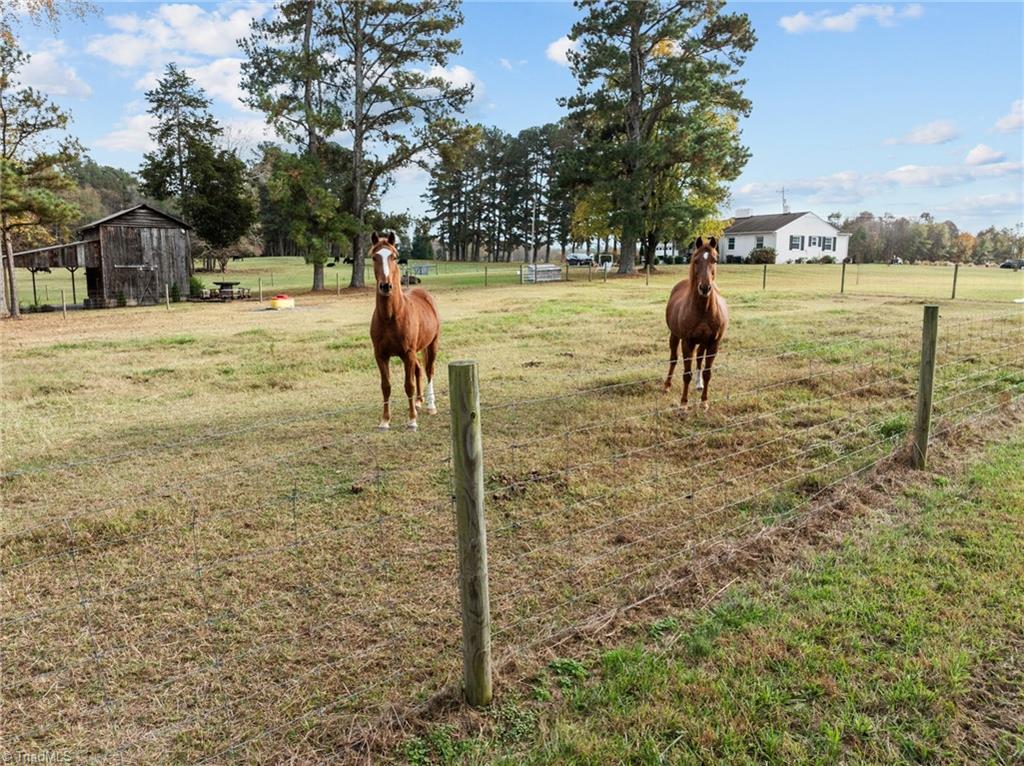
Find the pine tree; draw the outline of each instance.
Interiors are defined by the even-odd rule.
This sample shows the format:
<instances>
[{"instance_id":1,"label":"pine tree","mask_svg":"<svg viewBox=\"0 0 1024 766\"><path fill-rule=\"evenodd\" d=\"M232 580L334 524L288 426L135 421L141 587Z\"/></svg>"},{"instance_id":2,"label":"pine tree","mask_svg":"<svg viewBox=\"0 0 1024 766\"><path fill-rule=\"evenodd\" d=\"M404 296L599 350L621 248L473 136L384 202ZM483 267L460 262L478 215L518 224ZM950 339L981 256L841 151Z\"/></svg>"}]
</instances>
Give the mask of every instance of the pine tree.
<instances>
[{"instance_id":1,"label":"pine tree","mask_svg":"<svg viewBox=\"0 0 1024 766\"><path fill-rule=\"evenodd\" d=\"M472 96L472 85L455 85L446 77L447 62L462 49L460 41L451 34L463 21L457 0L407 0L403 2L352 2L328 4L326 32L336 58L338 91L345 97L335 102L352 137L353 186L347 210L361 225L353 241L354 260L351 286L363 286L368 202L392 172L418 161L423 161L426 154L450 138L457 127L452 117L462 110Z\"/></svg>"},{"instance_id":2,"label":"pine tree","mask_svg":"<svg viewBox=\"0 0 1024 766\"><path fill-rule=\"evenodd\" d=\"M564 101L584 137L593 185L612 197L615 211L613 225L622 231L621 273L635 271L637 242L645 235L645 219L660 178L686 159L683 147L702 117L708 114L745 114L750 108L742 93L743 82L735 76L756 39L746 14L722 14L723 0L697 0L609 2L602 0L577 0L576 5L585 14L569 34L577 46L567 55L578 84L577 94ZM731 149L731 164L718 174L724 180L729 172L739 173L746 158L737 145Z\"/></svg>"},{"instance_id":3,"label":"pine tree","mask_svg":"<svg viewBox=\"0 0 1024 766\"><path fill-rule=\"evenodd\" d=\"M157 145L156 151L145 154L140 174L143 180L142 189L145 194L160 200L174 199L179 201L194 193L194 183L189 168L195 154L211 147L223 131L209 112L212 102L194 80L172 62L168 66L154 89L146 92L145 96L149 104L148 113L156 118L157 123L149 135Z\"/></svg>"},{"instance_id":4,"label":"pine tree","mask_svg":"<svg viewBox=\"0 0 1024 766\"><path fill-rule=\"evenodd\" d=\"M47 236L46 227L67 225L79 214L78 209L61 196L73 183L63 170L81 154L79 145L65 134L71 117L35 89L18 87L17 74L29 59L14 43L0 39L0 241L3 251L3 268L0 272L0 316L20 316L12 243L16 233L23 236Z\"/></svg>"}]
</instances>

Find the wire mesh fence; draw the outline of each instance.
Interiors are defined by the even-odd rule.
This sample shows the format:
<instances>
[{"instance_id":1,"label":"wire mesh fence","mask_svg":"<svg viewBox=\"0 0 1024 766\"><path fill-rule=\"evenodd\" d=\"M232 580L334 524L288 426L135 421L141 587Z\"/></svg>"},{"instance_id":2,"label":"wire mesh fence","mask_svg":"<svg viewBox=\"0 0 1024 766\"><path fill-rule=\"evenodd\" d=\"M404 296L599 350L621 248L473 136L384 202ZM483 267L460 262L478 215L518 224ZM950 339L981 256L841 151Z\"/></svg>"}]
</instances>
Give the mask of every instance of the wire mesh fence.
<instances>
[{"instance_id":1,"label":"wire mesh fence","mask_svg":"<svg viewBox=\"0 0 1024 766\"><path fill-rule=\"evenodd\" d=\"M305 442L270 438L266 450L218 462L235 434L218 431L70 461L15 466L0 477L8 505L1 544L4 722L0 749L12 753L58 752L84 762L274 763L365 752L387 718L460 684L458 559L452 508L452 454L447 412L395 449L394 435L373 433L373 401L248 425L274 436L300 434L313 421L331 423L330 436ZM725 347L711 382L710 412L681 413L676 391L660 391L667 361L658 355L540 375L528 386L499 369L481 369L485 501L494 643L498 657L526 657L570 632L672 587L717 552L791 525L847 482L895 455L910 437L918 380L920 326L908 325L895 331L786 344ZM941 320L936 369L933 439L989 416L1024 396L1024 313L1005 312L980 318ZM217 471L147 484L147 466L173 453ZM119 487L77 507L52 508L43 489L49 482L74 487Z\"/></svg>"}]
</instances>

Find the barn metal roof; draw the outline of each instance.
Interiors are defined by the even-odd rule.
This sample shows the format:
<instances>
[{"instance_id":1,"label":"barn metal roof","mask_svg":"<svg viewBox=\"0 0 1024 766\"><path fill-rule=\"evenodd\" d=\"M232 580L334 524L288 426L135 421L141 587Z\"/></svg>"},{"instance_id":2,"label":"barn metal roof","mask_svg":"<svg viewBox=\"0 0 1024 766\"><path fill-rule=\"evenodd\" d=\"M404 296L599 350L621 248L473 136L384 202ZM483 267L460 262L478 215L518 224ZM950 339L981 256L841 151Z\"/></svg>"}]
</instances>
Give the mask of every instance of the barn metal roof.
<instances>
[{"instance_id":1,"label":"barn metal roof","mask_svg":"<svg viewBox=\"0 0 1024 766\"><path fill-rule=\"evenodd\" d=\"M92 222L85 224L79 228L80 231L98 226L140 209L144 208L149 210L188 229L193 228L188 224L179 218L164 211L158 209L146 203L139 204L114 213L110 215Z\"/></svg>"},{"instance_id":2,"label":"barn metal roof","mask_svg":"<svg viewBox=\"0 0 1024 766\"><path fill-rule=\"evenodd\" d=\"M809 214L809 210L802 212L764 215L757 215L735 219L734 223L725 230L725 234L765 232L773 232L804 216Z\"/></svg>"}]
</instances>

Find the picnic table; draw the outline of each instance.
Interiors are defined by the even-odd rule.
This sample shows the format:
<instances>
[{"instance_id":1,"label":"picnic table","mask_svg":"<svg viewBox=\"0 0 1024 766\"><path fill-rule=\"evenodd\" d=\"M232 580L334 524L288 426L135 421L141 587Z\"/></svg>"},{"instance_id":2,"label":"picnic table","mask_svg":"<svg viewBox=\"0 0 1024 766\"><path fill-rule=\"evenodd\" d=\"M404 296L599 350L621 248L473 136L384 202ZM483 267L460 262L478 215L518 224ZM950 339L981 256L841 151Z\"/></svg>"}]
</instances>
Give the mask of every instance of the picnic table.
<instances>
[{"instance_id":1,"label":"picnic table","mask_svg":"<svg viewBox=\"0 0 1024 766\"><path fill-rule=\"evenodd\" d=\"M237 281L226 281L216 282L216 281L212 283L219 288L219 298L229 300L235 298L235 293L234 288L241 283Z\"/></svg>"}]
</instances>

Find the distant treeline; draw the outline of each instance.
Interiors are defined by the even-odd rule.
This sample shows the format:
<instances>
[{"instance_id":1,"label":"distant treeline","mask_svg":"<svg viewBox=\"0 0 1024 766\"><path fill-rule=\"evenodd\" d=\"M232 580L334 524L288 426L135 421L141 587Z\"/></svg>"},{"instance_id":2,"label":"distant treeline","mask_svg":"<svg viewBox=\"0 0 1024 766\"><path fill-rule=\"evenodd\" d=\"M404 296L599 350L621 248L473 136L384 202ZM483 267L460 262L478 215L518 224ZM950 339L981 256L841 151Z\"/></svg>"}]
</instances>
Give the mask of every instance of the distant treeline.
<instances>
[{"instance_id":1,"label":"distant treeline","mask_svg":"<svg viewBox=\"0 0 1024 766\"><path fill-rule=\"evenodd\" d=\"M884 214L879 217L869 212L862 212L854 218L847 218L841 225L842 230L850 233L849 256L855 263L891 262L896 258L910 262L924 261L933 262L943 261L984 263L1020 257L1024 239L1019 229L988 227L975 234L960 230L951 220L938 221L927 212L915 219ZM834 223L839 224L840 214L834 213L828 219Z\"/></svg>"}]
</instances>

